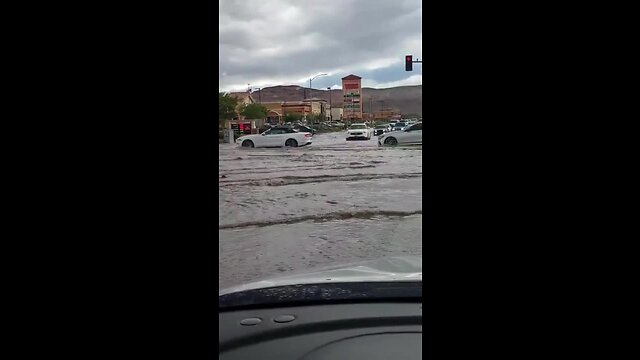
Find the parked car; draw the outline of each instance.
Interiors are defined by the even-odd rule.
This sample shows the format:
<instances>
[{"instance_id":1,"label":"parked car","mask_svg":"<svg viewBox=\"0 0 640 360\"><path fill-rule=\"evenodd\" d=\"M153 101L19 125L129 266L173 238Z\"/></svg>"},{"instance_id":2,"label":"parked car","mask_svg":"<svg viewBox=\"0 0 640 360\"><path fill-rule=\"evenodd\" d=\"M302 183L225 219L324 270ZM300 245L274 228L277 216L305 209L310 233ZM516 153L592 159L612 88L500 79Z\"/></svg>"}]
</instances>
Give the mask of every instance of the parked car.
<instances>
[{"instance_id":1,"label":"parked car","mask_svg":"<svg viewBox=\"0 0 640 360\"><path fill-rule=\"evenodd\" d=\"M364 123L355 123L350 126L347 130L347 140L360 139L371 139L373 131L374 130L370 128Z\"/></svg>"},{"instance_id":2,"label":"parked car","mask_svg":"<svg viewBox=\"0 0 640 360\"><path fill-rule=\"evenodd\" d=\"M378 143L380 146L387 145L418 145L416 144L422 145L422 122L419 122L408 127L402 131L396 131L384 134L378 137Z\"/></svg>"},{"instance_id":3,"label":"parked car","mask_svg":"<svg viewBox=\"0 0 640 360\"><path fill-rule=\"evenodd\" d=\"M247 135L236 138L236 144L245 147L253 148L254 147L294 147L303 146L311 144L313 134L309 132L299 132L289 127L273 127L260 134Z\"/></svg>"},{"instance_id":4,"label":"parked car","mask_svg":"<svg viewBox=\"0 0 640 360\"><path fill-rule=\"evenodd\" d=\"M310 127L303 125L296 125L292 127L294 128L293 129L299 132L307 132L313 134L311 135L315 135L316 130Z\"/></svg>"},{"instance_id":5,"label":"parked car","mask_svg":"<svg viewBox=\"0 0 640 360\"><path fill-rule=\"evenodd\" d=\"M388 132L390 131L390 128L388 124L383 124L375 126L374 131L374 136L378 136Z\"/></svg>"},{"instance_id":6,"label":"parked car","mask_svg":"<svg viewBox=\"0 0 640 360\"><path fill-rule=\"evenodd\" d=\"M405 122L396 122L393 126L392 132L393 131L400 131L404 130L406 126L407 126Z\"/></svg>"}]
</instances>

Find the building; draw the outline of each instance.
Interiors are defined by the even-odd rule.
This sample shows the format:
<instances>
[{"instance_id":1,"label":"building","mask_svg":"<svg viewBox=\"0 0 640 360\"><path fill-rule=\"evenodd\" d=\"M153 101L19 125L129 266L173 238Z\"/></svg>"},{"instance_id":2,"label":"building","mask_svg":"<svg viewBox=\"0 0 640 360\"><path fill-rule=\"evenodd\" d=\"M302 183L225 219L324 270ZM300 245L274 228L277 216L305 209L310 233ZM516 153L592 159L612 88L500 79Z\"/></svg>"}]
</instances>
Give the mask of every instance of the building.
<instances>
[{"instance_id":1,"label":"building","mask_svg":"<svg viewBox=\"0 0 640 360\"><path fill-rule=\"evenodd\" d=\"M375 113L374 114L375 119L386 119L384 120L391 119L400 118L401 114L399 110L391 108L384 108L373 112Z\"/></svg>"},{"instance_id":2,"label":"building","mask_svg":"<svg viewBox=\"0 0 640 360\"><path fill-rule=\"evenodd\" d=\"M343 119L343 108L331 108L331 117L333 121L342 121Z\"/></svg>"},{"instance_id":3,"label":"building","mask_svg":"<svg viewBox=\"0 0 640 360\"><path fill-rule=\"evenodd\" d=\"M352 74L342 78L343 102L343 116L346 120L353 121L363 120L363 113L361 97L362 93L361 82L361 77Z\"/></svg>"},{"instance_id":4,"label":"building","mask_svg":"<svg viewBox=\"0 0 640 360\"><path fill-rule=\"evenodd\" d=\"M310 99L305 99L304 102L309 103L311 107L311 114L316 116L323 121L330 120L330 106L326 100L317 98L312 98Z\"/></svg>"},{"instance_id":5,"label":"building","mask_svg":"<svg viewBox=\"0 0 640 360\"><path fill-rule=\"evenodd\" d=\"M244 116L241 115L240 112L243 106L256 103L255 102L255 101L249 92L233 92L229 93L229 95L234 98L238 99L238 104L236 108L236 116L231 120L244 120Z\"/></svg>"},{"instance_id":6,"label":"building","mask_svg":"<svg viewBox=\"0 0 640 360\"><path fill-rule=\"evenodd\" d=\"M283 102L267 102L265 103L261 103L261 105L265 106L268 110L266 122L272 125L282 124L284 114L282 106Z\"/></svg>"},{"instance_id":7,"label":"building","mask_svg":"<svg viewBox=\"0 0 640 360\"><path fill-rule=\"evenodd\" d=\"M300 101L291 101L287 102L283 102L281 105L283 117L285 115L291 114L306 118L307 115L311 114L312 109L312 105L310 102Z\"/></svg>"},{"instance_id":8,"label":"building","mask_svg":"<svg viewBox=\"0 0 640 360\"><path fill-rule=\"evenodd\" d=\"M228 122L227 127L233 129L235 138L246 134L254 134L258 132L258 129L264 125L264 119L246 119L240 112L243 106L256 103L255 101L249 92L233 92L228 95L237 99L238 99L238 104L236 108L236 116Z\"/></svg>"}]
</instances>

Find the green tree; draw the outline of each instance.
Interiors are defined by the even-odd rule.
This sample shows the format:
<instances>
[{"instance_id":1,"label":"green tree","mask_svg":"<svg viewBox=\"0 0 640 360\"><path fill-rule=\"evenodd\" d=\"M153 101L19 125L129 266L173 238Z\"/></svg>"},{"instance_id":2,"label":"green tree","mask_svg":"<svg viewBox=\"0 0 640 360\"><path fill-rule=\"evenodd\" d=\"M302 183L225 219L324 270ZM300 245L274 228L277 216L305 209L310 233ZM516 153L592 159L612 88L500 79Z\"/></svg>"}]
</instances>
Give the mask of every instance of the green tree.
<instances>
[{"instance_id":1,"label":"green tree","mask_svg":"<svg viewBox=\"0 0 640 360\"><path fill-rule=\"evenodd\" d=\"M268 109L264 106L260 104L247 104L249 105L245 105L242 107L241 114L243 115L248 119L262 119L266 117L268 113Z\"/></svg>"},{"instance_id":2,"label":"green tree","mask_svg":"<svg viewBox=\"0 0 640 360\"><path fill-rule=\"evenodd\" d=\"M229 120L236 116L236 110L238 103L238 99L231 96L227 93L220 92L219 95L219 123L225 120Z\"/></svg>"},{"instance_id":3,"label":"green tree","mask_svg":"<svg viewBox=\"0 0 640 360\"><path fill-rule=\"evenodd\" d=\"M313 123L317 121L321 121L323 119L321 115L319 114L312 114L314 113L307 115L307 118L308 122L312 124Z\"/></svg>"},{"instance_id":4,"label":"green tree","mask_svg":"<svg viewBox=\"0 0 640 360\"><path fill-rule=\"evenodd\" d=\"M288 113L284 115L283 119L285 123L293 122L297 122L298 121L303 117L299 116L301 115Z\"/></svg>"}]
</instances>

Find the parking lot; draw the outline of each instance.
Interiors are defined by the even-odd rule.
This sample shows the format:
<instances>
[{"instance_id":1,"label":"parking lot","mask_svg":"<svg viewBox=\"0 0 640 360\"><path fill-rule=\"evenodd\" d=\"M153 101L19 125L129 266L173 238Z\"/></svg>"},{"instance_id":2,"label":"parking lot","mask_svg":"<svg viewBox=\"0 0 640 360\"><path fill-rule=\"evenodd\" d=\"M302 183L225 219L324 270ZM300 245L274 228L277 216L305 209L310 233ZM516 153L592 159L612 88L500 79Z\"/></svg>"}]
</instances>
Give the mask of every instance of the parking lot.
<instances>
[{"instance_id":1,"label":"parking lot","mask_svg":"<svg viewBox=\"0 0 640 360\"><path fill-rule=\"evenodd\" d=\"M312 145L298 148L254 149L240 148L233 144L219 144L219 252L220 288L291 273L303 272L321 267L398 255L422 255L422 147L379 147L375 138L363 141L345 141L345 132L314 135Z\"/></svg>"}]
</instances>

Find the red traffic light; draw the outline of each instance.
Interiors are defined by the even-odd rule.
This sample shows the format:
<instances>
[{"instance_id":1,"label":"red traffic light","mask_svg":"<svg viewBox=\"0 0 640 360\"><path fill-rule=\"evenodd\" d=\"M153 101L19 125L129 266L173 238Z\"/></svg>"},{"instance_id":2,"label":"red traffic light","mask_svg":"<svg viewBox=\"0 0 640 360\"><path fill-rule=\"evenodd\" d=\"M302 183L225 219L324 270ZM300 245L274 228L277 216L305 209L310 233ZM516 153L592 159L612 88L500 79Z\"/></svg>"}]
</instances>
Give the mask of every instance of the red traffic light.
<instances>
[{"instance_id":1,"label":"red traffic light","mask_svg":"<svg viewBox=\"0 0 640 360\"><path fill-rule=\"evenodd\" d=\"M412 59L412 55L407 55L406 57L405 70L408 71L412 71L412 66L413 62Z\"/></svg>"}]
</instances>

